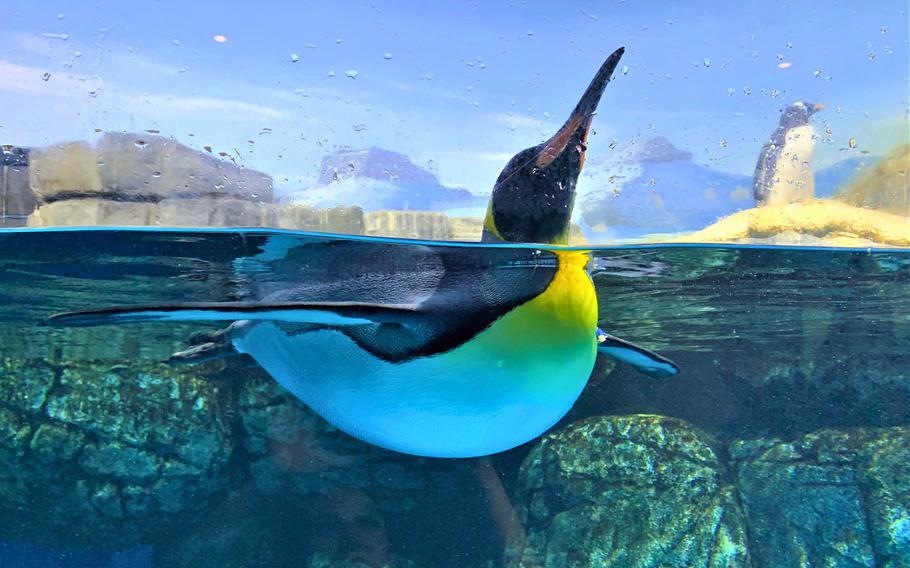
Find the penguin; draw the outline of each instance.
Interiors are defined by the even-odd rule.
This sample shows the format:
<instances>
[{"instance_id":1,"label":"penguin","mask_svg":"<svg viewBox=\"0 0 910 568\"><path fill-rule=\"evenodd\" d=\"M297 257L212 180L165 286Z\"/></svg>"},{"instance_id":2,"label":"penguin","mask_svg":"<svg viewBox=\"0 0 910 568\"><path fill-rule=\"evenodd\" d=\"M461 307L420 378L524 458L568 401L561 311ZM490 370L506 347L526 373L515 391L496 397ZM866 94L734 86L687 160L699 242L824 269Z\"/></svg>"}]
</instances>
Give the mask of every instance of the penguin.
<instances>
[{"instance_id":1,"label":"penguin","mask_svg":"<svg viewBox=\"0 0 910 568\"><path fill-rule=\"evenodd\" d=\"M106 308L51 316L49 325L77 326L156 321L234 321L226 330L195 340L196 346L174 357L175 363L231 354L249 356L285 388L333 425L358 439L391 450L420 456L457 458L485 456L510 449L540 436L568 412L588 381L599 349L621 358L653 376L664 376L669 368L662 357L602 333L597 326L597 299L584 252L552 248L445 247L334 239L304 244L277 234L262 247L262 253L235 266L255 281L252 301ZM549 140L519 153L508 162L494 186L484 227L485 242L565 244L567 240L577 178L584 163L587 136L600 98L625 50L619 49L606 59L564 125Z\"/></svg>"},{"instance_id":2,"label":"penguin","mask_svg":"<svg viewBox=\"0 0 910 568\"><path fill-rule=\"evenodd\" d=\"M810 121L811 115L824 108L824 104L798 101L784 109L778 127L762 148L755 170L753 184L753 195L756 206L795 202L811 198L814 194L814 178L811 164L815 147L815 134Z\"/></svg>"}]
</instances>

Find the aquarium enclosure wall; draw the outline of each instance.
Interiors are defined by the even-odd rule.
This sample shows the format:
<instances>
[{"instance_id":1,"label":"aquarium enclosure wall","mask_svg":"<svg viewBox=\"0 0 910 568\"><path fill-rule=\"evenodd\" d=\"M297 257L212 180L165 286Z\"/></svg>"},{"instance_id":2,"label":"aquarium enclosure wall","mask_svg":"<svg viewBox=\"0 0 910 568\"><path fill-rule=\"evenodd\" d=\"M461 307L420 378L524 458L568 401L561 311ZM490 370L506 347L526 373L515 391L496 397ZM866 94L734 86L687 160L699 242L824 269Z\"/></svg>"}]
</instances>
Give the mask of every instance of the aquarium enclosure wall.
<instances>
[{"instance_id":1,"label":"aquarium enclosure wall","mask_svg":"<svg viewBox=\"0 0 910 568\"><path fill-rule=\"evenodd\" d=\"M693 2L564 1L100 2L12 2L0 13L0 565L36 567L128 566L483 567L909 567L910 557L910 12L907 2Z\"/></svg>"}]
</instances>

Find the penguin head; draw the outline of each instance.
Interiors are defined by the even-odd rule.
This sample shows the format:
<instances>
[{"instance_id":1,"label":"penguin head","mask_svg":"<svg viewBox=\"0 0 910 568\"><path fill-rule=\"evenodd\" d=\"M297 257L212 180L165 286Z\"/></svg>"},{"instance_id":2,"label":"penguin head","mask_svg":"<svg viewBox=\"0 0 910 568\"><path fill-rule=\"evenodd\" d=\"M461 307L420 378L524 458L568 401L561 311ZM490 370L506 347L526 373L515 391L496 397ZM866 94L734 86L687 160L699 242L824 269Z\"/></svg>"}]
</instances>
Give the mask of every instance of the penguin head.
<instances>
[{"instance_id":1,"label":"penguin head","mask_svg":"<svg viewBox=\"0 0 910 568\"><path fill-rule=\"evenodd\" d=\"M791 128L805 125L809 123L809 118L816 112L824 108L824 104L820 103L814 103L802 101L798 101L784 109L780 122L780 126L787 128Z\"/></svg>"},{"instance_id":2,"label":"penguin head","mask_svg":"<svg viewBox=\"0 0 910 568\"><path fill-rule=\"evenodd\" d=\"M484 242L494 241L567 244L571 218L576 192L576 183L584 163L587 139L593 118L602 94L624 52L624 47L610 55L600 68L566 122L549 140L520 152L511 159L499 176L494 187L484 225Z\"/></svg>"}]
</instances>

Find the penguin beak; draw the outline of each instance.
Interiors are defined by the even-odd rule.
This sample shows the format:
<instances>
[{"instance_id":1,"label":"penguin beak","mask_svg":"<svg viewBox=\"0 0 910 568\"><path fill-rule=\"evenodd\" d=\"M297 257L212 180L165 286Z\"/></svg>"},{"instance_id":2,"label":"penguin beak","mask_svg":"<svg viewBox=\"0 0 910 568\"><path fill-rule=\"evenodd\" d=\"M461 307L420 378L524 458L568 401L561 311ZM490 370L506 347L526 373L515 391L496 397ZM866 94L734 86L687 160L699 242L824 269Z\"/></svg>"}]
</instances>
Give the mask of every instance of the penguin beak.
<instances>
[{"instance_id":1,"label":"penguin beak","mask_svg":"<svg viewBox=\"0 0 910 568\"><path fill-rule=\"evenodd\" d=\"M624 46L611 54L602 65L579 101L569 118L556 134L547 141L536 160L536 166L540 168L546 168L560 155L567 150L577 150L580 154L580 161L579 170L583 164L587 138L593 118L602 95L613 74L618 63L624 53Z\"/></svg>"}]
</instances>

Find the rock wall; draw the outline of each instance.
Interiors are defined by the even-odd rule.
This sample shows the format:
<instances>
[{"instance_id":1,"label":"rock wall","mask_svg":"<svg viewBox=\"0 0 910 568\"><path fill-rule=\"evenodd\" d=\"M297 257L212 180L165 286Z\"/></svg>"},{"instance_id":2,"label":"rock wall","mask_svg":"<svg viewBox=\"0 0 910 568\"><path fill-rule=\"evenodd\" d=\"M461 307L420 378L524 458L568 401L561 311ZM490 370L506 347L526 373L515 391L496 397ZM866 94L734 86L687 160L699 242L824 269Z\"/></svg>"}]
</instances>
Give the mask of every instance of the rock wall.
<instances>
[{"instance_id":1,"label":"rock wall","mask_svg":"<svg viewBox=\"0 0 910 568\"><path fill-rule=\"evenodd\" d=\"M852 205L874 209L905 216L910 216L910 143L898 147L870 171L862 175L839 192L837 198Z\"/></svg>"},{"instance_id":2,"label":"rock wall","mask_svg":"<svg viewBox=\"0 0 910 568\"><path fill-rule=\"evenodd\" d=\"M213 196L255 202L273 202L272 179L265 174L237 166L233 163L198 151L165 137L130 133L105 133L95 147L83 141L33 149L30 154L30 183L33 193L44 203L76 196L108 196L123 201L156 201L164 198Z\"/></svg>"},{"instance_id":3,"label":"rock wall","mask_svg":"<svg viewBox=\"0 0 910 568\"><path fill-rule=\"evenodd\" d=\"M26 149L8 146L2 146L0 150L0 227L17 227L25 225L27 216L33 212L37 204L36 200L29 187L28 160L28 153Z\"/></svg>"},{"instance_id":4,"label":"rock wall","mask_svg":"<svg viewBox=\"0 0 910 568\"><path fill-rule=\"evenodd\" d=\"M623 566L652 567L823 566L836 567L910 567L910 434L906 428L822 430L788 441L771 437L723 442L684 422L656 415L600 416L577 422L544 437L536 444L522 466L517 491L520 511L528 531L525 539L506 553L506 567Z\"/></svg>"},{"instance_id":5,"label":"rock wall","mask_svg":"<svg viewBox=\"0 0 910 568\"><path fill-rule=\"evenodd\" d=\"M90 364L50 365L40 360L0 359L0 519L0 532L4 539L20 539L57 546L97 547L125 547L152 540L170 526L195 521L227 486L234 440L224 414L219 411L221 394L216 384L164 365L109 367Z\"/></svg>"},{"instance_id":6,"label":"rock wall","mask_svg":"<svg viewBox=\"0 0 910 568\"><path fill-rule=\"evenodd\" d=\"M444 213L424 211L379 211L366 214L364 219L365 231L366 235L409 238L433 240L447 240L451 238L452 232L448 217Z\"/></svg>"}]
</instances>

